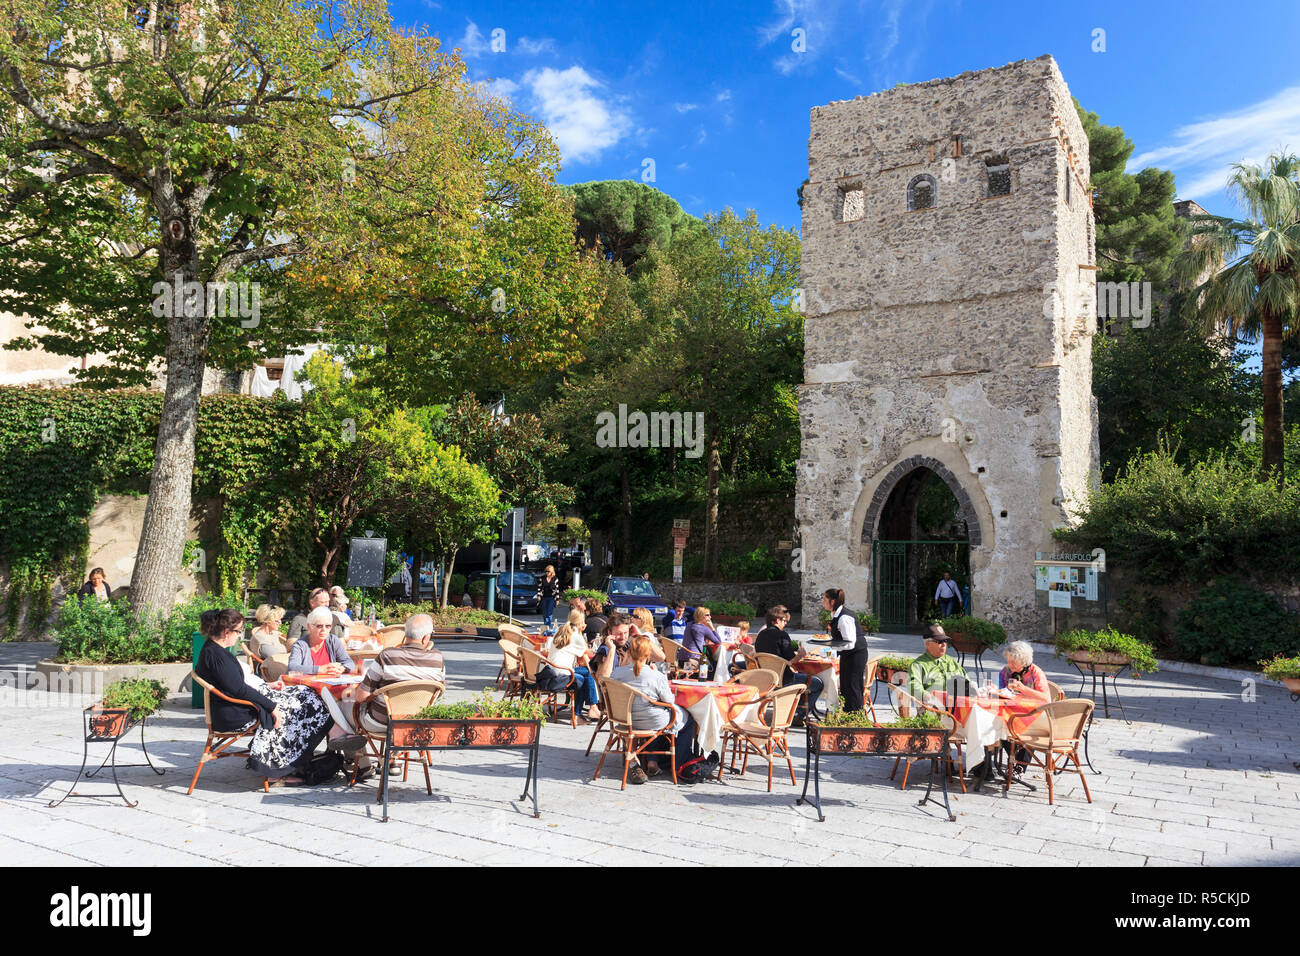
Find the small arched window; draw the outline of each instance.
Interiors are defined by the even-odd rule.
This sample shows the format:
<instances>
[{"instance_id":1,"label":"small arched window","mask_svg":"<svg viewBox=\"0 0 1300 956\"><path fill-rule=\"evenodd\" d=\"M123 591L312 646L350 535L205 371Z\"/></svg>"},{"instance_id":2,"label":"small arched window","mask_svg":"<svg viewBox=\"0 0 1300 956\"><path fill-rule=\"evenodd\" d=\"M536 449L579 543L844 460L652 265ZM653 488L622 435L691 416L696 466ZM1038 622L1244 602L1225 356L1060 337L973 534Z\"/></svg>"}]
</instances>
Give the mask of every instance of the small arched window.
<instances>
[{"instance_id":1,"label":"small arched window","mask_svg":"<svg viewBox=\"0 0 1300 956\"><path fill-rule=\"evenodd\" d=\"M907 188L907 209L914 210L933 208L937 201L937 185L935 179L928 174L920 174L912 179Z\"/></svg>"}]
</instances>

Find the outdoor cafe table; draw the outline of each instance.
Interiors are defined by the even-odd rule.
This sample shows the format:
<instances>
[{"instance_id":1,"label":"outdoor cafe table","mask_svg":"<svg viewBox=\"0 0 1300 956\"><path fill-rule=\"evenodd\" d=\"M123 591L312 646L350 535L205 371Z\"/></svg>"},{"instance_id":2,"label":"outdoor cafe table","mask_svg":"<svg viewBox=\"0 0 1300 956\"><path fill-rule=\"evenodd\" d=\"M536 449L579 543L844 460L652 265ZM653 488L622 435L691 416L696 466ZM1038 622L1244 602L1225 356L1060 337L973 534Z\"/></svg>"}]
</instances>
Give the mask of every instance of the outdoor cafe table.
<instances>
[{"instance_id":1,"label":"outdoor cafe table","mask_svg":"<svg viewBox=\"0 0 1300 956\"><path fill-rule=\"evenodd\" d=\"M760 695L758 689L750 685L708 681L670 681L676 704L690 713L695 720L697 741L704 754L716 751L721 755L723 725L730 719L743 719L746 715L746 706L754 703Z\"/></svg>"},{"instance_id":2,"label":"outdoor cafe table","mask_svg":"<svg viewBox=\"0 0 1300 956\"><path fill-rule=\"evenodd\" d=\"M1008 698L999 696L986 699L961 696L955 697L952 706L948 708L957 724L963 728L966 745L963 751L967 771L971 763L971 753L976 747L985 750L995 747L1008 737L1007 722L1010 717L1030 713L1045 702L1023 695ZM933 697L945 707L946 693L934 691Z\"/></svg>"},{"instance_id":3,"label":"outdoor cafe table","mask_svg":"<svg viewBox=\"0 0 1300 956\"><path fill-rule=\"evenodd\" d=\"M799 660L792 660L789 665L792 671L801 674L820 677L825 686L819 699L824 702L828 713L838 710L840 698L838 675L839 662L837 658L825 657L809 655Z\"/></svg>"},{"instance_id":4,"label":"outdoor cafe table","mask_svg":"<svg viewBox=\"0 0 1300 956\"><path fill-rule=\"evenodd\" d=\"M339 699L347 695L355 685L361 682L363 676L355 674L345 674L338 677L325 677L296 673L286 673L281 678L285 684L307 686L323 695L327 690Z\"/></svg>"}]
</instances>

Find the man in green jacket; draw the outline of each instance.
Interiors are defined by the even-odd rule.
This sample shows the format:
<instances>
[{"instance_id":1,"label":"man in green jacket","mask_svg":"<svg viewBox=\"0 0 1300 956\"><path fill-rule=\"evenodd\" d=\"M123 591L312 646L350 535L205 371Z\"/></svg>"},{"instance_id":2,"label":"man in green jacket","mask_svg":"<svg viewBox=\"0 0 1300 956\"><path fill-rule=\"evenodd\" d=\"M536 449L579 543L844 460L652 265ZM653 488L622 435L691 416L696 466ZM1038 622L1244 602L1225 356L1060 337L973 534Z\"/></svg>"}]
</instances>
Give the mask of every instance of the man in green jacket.
<instances>
[{"instance_id":1,"label":"man in green jacket","mask_svg":"<svg viewBox=\"0 0 1300 956\"><path fill-rule=\"evenodd\" d=\"M955 658L947 656L947 635L940 625L934 624L929 626L923 634L926 652L913 660L908 671L907 693L918 699L923 699L925 692L948 690L950 683L956 679L969 683L969 677ZM959 688L958 693L965 693L965 688Z\"/></svg>"}]
</instances>

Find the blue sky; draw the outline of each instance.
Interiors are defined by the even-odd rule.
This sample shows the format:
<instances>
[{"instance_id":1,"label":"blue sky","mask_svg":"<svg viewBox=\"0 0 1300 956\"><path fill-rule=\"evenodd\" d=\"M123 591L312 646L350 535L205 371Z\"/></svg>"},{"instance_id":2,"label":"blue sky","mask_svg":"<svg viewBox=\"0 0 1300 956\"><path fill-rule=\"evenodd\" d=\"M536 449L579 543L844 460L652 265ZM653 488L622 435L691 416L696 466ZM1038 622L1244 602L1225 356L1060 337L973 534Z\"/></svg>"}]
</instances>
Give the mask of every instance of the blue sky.
<instances>
[{"instance_id":1,"label":"blue sky","mask_svg":"<svg viewBox=\"0 0 1300 956\"><path fill-rule=\"evenodd\" d=\"M1279 146L1300 151L1300 71L1296 58L1300 2L1269 0L1243 8L1197 0L1189 2L1064 4L913 0L753 0L747 3L607 2L524 3L513 0L389 0L398 23L423 27L462 51L473 79L488 81L518 109L548 124L564 153L563 182L640 177L653 160L655 183L695 215L728 207L756 210L761 221L798 226L795 190L806 174L809 108L830 101L1049 53L1055 57L1075 97L1108 124L1119 124L1136 144L1134 162L1174 170L1181 198L1193 198L1218 214L1235 212L1221 188L1230 162L1260 160Z\"/></svg>"}]
</instances>

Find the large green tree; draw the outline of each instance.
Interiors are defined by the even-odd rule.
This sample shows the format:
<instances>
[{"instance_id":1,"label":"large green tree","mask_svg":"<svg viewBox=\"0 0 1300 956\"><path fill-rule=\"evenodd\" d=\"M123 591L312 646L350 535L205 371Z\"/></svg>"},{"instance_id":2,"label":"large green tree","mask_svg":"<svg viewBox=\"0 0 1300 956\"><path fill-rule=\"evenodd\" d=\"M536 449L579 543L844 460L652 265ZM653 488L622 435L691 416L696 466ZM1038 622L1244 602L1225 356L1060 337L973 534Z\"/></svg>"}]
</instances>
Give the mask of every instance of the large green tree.
<instances>
[{"instance_id":1,"label":"large green tree","mask_svg":"<svg viewBox=\"0 0 1300 956\"><path fill-rule=\"evenodd\" d=\"M451 397L477 377L527 375L560 362L571 331L593 312L593 276L572 241L570 207L553 181L558 156L549 135L470 85L459 58L440 52L438 40L394 29L384 0L224 0L220 3L14 0L0 12L0 210L0 307L30 317L31 344L64 356L99 356L82 377L94 383L144 382L162 370L167 384L130 599L138 607L170 604L189 514L199 396L206 367L247 368L255 357L321 338L382 345L389 352L385 385L432 399ZM212 292L235 279L260 283L261 315L232 314ZM184 293L173 296L160 282L175 283Z\"/></svg>"},{"instance_id":2,"label":"large green tree","mask_svg":"<svg viewBox=\"0 0 1300 956\"><path fill-rule=\"evenodd\" d=\"M1300 158L1287 153L1270 155L1266 165L1235 164L1227 184L1244 216L1238 219L1208 215L1192 217L1189 247L1178 259L1179 274L1192 287L1187 297L1188 307L1206 329L1227 328L1232 334L1261 339L1261 372L1263 392L1262 468L1280 483L1285 478L1282 355L1284 338L1294 337L1300 329L1300 197Z\"/></svg>"},{"instance_id":3,"label":"large green tree","mask_svg":"<svg viewBox=\"0 0 1300 956\"><path fill-rule=\"evenodd\" d=\"M568 187L574 198L574 216L577 237L589 248L598 249L606 257L621 264L626 271L632 272L654 246L666 250L682 232L699 227L699 219L684 212L676 200L652 186L631 180L611 180L583 183Z\"/></svg>"}]
</instances>

